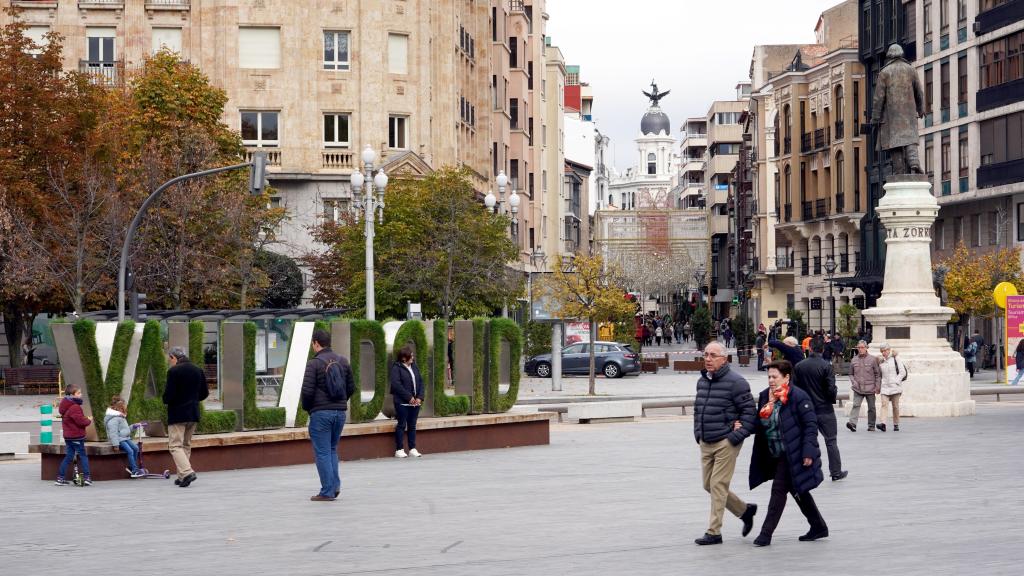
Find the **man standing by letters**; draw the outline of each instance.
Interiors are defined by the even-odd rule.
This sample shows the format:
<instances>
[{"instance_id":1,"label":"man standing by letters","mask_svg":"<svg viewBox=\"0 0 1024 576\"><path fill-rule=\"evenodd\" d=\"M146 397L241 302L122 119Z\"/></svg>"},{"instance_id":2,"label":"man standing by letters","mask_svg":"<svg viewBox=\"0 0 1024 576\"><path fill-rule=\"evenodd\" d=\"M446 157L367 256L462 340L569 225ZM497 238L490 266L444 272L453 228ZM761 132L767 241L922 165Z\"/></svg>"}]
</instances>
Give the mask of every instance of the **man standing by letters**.
<instances>
[{"instance_id":1,"label":"man standing by letters","mask_svg":"<svg viewBox=\"0 0 1024 576\"><path fill-rule=\"evenodd\" d=\"M914 69L904 58L903 49L897 44L892 44L887 51L887 62L878 74L872 104L871 125L877 129L877 144L880 149L889 153L892 163L892 174L922 173L918 150L918 132L917 119L925 115L925 100L921 84Z\"/></svg>"}]
</instances>

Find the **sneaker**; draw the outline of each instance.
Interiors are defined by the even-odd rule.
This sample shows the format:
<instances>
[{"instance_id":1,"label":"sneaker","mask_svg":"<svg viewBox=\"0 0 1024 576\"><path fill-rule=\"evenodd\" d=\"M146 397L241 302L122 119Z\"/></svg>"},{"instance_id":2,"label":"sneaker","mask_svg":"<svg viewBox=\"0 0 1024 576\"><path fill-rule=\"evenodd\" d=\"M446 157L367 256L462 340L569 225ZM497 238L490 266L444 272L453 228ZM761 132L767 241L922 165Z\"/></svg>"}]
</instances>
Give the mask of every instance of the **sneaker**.
<instances>
[{"instance_id":1,"label":"sneaker","mask_svg":"<svg viewBox=\"0 0 1024 576\"><path fill-rule=\"evenodd\" d=\"M323 496L318 494L310 497L310 501L319 502L330 502L336 499L328 496Z\"/></svg>"},{"instance_id":2,"label":"sneaker","mask_svg":"<svg viewBox=\"0 0 1024 576\"><path fill-rule=\"evenodd\" d=\"M886 426L884 423L880 423L876 425L877 429L883 432L886 432Z\"/></svg>"},{"instance_id":3,"label":"sneaker","mask_svg":"<svg viewBox=\"0 0 1024 576\"><path fill-rule=\"evenodd\" d=\"M192 472L180 480L179 487L186 488L193 482L197 479L196 473Z\"/></svg>"},{"instance_id":4,"label":"sneaker","mask_svg":"<svg viewBox=\"0 0 1024 576\"><path fill-rule=\"evenodd\" d=\"M855 432L857 431L856 424L847 421L846 426L851 432Z\"/></svg>"},{"instance_id":5,"label":"sneaker","mask_svg":"<svg viewBox=\"0 0 1024 576\"><path fill-rule=\"evenodd\" d=\"M409 452L408 455L414 457L421 457L422 455L416 448L412 448Z\"/></svg>"},{"instance_id":6,"label":"sneaker","mask_svg":"<svg viewBox=\"0 0 1024 576\"><path fill-rule=\"evenodd\" d=\"M64 486L68 485L68 483L63 477L59 477L55 480L54 485L59 486Z\"/></svg>"},{"instance_id":7,"label":"sneaker","mask_svg":"<svg viewBox=\"0 0 1024 576\"><path fill-rule=\"evenodd\" d=\"M900 431L899 425L897 423L893 428L894 431Z\"/></svg>"},{"instance_id":8,"label":"sneaker","mask_svg":"<svg viewBox=\"0 0 1024 576\"><path fill-rule=\"evenodd\" d=\"M130 476L132 478L140 478L146 475L140 470L135 470L137 471L132 472Z\"/></svg>"},{"instance_id":9,"label":"sneaker","mask_svg":"<svg viewBox=\"0 0 1024 576\"><path fill-rule=\"evenodd\" d=\"M398 458L406 458L407 456L406 452L404 450L400 449L395 452L395 457Z\"/></svg>"},{"instance_id":10,"label":"sneaker","mask_svg":"<svg viewBox=\"0 0 1024 576\"><path fill-rule=\"evenodd\" d=\"M82 486L91 486L93 483L91 479L92 478L87 477L83 479Z\"/></svg>"}]
</instances>

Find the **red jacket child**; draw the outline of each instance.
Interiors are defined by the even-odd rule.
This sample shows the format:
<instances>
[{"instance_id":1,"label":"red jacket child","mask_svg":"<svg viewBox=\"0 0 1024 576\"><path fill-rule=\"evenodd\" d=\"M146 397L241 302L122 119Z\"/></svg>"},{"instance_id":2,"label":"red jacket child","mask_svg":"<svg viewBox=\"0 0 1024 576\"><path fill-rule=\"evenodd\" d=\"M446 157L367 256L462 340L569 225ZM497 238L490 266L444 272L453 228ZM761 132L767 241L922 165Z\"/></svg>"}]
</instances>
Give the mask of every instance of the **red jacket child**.
<instances>
[{"instance_id":1,"label":"red jacket child","mask_svg":"<svg viewBox=\"0 0 1024 576\"><path fill-rule=\"evenodd\" d=\"M80 397L70 396L65 396L61 402L58 411L62 418L62 425L63 435L65 439L76 440L84 439L86 435L86 429L93 421L89 418L84 416L82 405L83 401Z\"/></svg>"}]
</instances>

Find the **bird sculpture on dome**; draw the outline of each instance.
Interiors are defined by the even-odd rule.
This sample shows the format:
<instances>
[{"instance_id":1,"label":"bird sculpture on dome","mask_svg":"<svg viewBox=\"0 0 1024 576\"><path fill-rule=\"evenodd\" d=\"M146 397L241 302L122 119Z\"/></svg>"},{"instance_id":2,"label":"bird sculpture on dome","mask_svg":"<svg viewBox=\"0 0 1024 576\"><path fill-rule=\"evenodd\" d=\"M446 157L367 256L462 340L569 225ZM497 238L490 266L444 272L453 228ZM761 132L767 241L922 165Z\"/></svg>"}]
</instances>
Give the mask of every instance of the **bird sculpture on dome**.
<instances>
[{"instance_id":1,"label":"bird sculpture on dome","mask_svg":"<svg viewBox=\"0 0 1024 576\"><path fill-rule=\"evenodd\" d=\"M652 106L656 107L659 105L659 101L670 93L670 89L663 92L659 92L657 85L653 79L652 80L651 84L652 88L652 92L642 91L643 94L648 97L651 101Z\"/></svg>"}]
</instances>

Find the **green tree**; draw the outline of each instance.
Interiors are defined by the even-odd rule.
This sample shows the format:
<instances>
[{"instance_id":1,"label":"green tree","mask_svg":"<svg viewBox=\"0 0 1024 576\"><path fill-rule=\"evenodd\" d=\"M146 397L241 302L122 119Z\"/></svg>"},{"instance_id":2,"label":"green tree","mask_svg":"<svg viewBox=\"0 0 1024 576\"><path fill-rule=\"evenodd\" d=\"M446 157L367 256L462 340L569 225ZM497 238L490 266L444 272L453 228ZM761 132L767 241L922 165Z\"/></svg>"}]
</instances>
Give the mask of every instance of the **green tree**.
<instances>
[{"instance_id":1,"label":"green tree","mask_svg":"<svg viewBox=\"0 0 1024 576\"><path fill-rule=\"evenodd\" d=\"M551 351L551 344L552 328L550 323L534 321L528 321L524 330L525 344L525 353L526 357L531 357Z\"/></svg>"},{"instance_id":2,"label":"green tree","mask_svg":"<svg viewBox=\"0 0 1024 576\"><path fill-rule=\"evenodd\" d=\"M843 339L848 352L855 347L858 329L858 318L860 311L853 305L848 303L842 305L838 311L840 317L839 322L837 327L840 335Z\"/></svg>"},{"instance_id":3,"label":"green tree","mask_svg":"<svg viewBox=\"0 0 1024 576\"><path fill-rule=\"evenodd\" d=\"M712 330L712 319L709 309L705 306L701 304L692 315L690 320L693 337L698 349L703 349L710 341Z\"/></svg>"},{"instance_id":4,"label":"green tree","mask_svg":"<svg viewBox=\"0 0 1024 576\"><path fill-rule=\"evenodd\" d=\"M564 319L585 319L594 327L597 322L616 321L628 314L632 314L635 306L632 302L622 298L626 291L622 285L618 283L622 276L614 266L606 266L601 255L587 256L580 255L574 258L572 266L564 269L559 263L552 266L552 274L546 275L539 284L537 291L541 296L549 298L556 317ZM589 360L589 395L596 395L595 366L595 350L591 345Z\"/></svg>"},{"instance_id":5,"label":"green tree","mask_svg":"<svg viewBox=\"0 0 1024 576\"><path fill-rule=\"evenodd\" d=\"M269 280L269 284L264 294L260 308L295 308L300 305L304 289L303 278L301 270L295 261L287 256L264 250L257 256L255 264Z\"/></svg>"},{"instance_id":6,"label":"green tree","mask_svg":"<svg viewBox=\"0 0 1024 576\"><path fill-rule=\"evenodd\" d=\"M376 224L374 242L376 307L378 316L404 317L406 301L423 302L424 314L442 317L484 315L513 302L524 291L522 275L506 266L518 257L518 249L508 236L510 221L506 216L489 214L477 199L466 169L442 168L421 180L393 179L387 188L383 223ZM327 222L312 229L313 238L327 248L308 254L303 260L312 271L313 303L322 306L348 306L361 314L365 308L365 244L363 223L347 216L337 223Z\"/></svg>"},{"instance_id":7,"label":"green tree","mask_svg":"<svg viewBox=\"0 0 1024 576\"><path fill-rule=\"evenodd\" d=\"M786 335L792 335L800 340L809 334L809 329L807 324L804 320L803 312L792 308L786 310L787 318L796 323L797 327L790 326Z\"/></svg>"}]
</instances>

